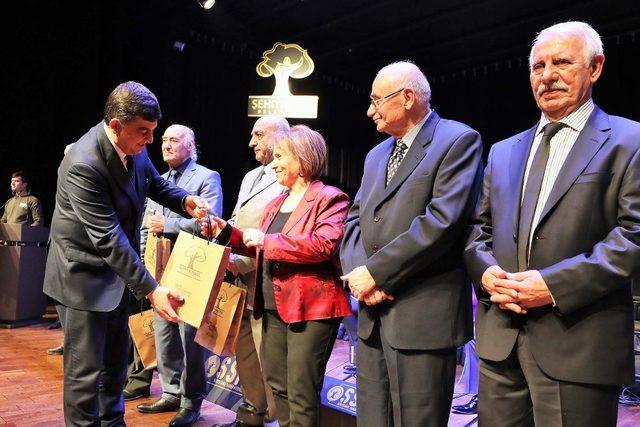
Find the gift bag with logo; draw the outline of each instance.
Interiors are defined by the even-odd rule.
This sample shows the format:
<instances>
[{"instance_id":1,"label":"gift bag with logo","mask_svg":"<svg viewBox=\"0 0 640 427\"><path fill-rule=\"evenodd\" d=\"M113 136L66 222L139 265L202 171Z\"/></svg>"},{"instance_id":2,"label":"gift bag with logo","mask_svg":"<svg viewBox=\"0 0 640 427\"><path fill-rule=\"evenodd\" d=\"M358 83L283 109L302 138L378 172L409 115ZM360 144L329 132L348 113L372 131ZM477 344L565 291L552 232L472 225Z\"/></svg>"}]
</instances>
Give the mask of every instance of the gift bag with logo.
<instances>
[{"instance_id":1,"label":"gift bag with logo","mask_svg":"<svg viewBox=\"0 0 640 427\"><path fill-rule=\"evenodd\" d=\"M243 312L246 295L246 290L223 281L218 292L213 307L207 308L207 314L196 334L195 341L204 347L221 356L228 356L235 355L236 344Z\"/></svg>"},{"instance_id":2,"label":"gift bag with logo","mask_svg":"<svg viewBox=\"0 0 640 427\"><path fill-rule=\"evenodd\" d=\"M154 331L154 317L153 310L149 309L133 315L129 316L129 326L132 339L137 349L144 367L147 369L152 368L157 366L156 359L156 351Z\"/></svg>"},{"instance_id":3,"label":"gift bag with logo","mask_svg":"<svg viewBox=\"0 0 640 427\"><path fill-rule=\"evenodd\" d=\"M213 307L228 264L230 253L230 248L216 244L183 231L181 231L178 236L161 279L160 283L180 294L184 299L184 303L178 307L177 313L183 321L197 328L203 323L207 307Z\"/></svg>"},{"instance_id":4,"label":"gift bag with logo","mask_svg":"<svg viewBox=\"0 0 640 427\"><path fill-rule=\"evenodd\" d=\"M170 257L171 251L171 241L165 237L159 236L154 233L148 233L146 243L144 255L144 262L145 266L152 276L159 282Z\"/></svg>"}]
</instances>

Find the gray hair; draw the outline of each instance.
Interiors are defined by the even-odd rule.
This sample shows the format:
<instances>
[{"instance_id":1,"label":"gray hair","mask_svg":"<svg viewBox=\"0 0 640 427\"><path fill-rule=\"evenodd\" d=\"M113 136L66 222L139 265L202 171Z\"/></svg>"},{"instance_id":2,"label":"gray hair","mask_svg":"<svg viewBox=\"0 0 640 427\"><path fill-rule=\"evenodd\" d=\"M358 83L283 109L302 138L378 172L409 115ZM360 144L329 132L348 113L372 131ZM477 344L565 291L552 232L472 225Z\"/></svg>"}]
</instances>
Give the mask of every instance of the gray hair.
<instances>
[{"instance_id":1,"label":"gray hair","mask_svg":"<svg viewBox=\"0 0 640 427\"><path fill-rule=\"evenodd\" d=\"M265 115L267 116L262 116L256 121L264 122L268 125L273 128L274 131L279 132L285 132L289 130L290 126L288 122L284 117L275 115Z\"/></svg>"},{"instance_id":2,"label":"gray hair","mask_svg":"<svg viewBox=\"0 0 640 427\"><path fill-rule=\"evenodd\" d=\"M190 157L193 161L197 161L198 157L198 148L196 140L194 131L189 127L187 126L183 126L185 130L185 138L191 149L190 156Z\"/></svg>"},{"instance_id":3,"label":"gray hair","mask_svg":"<svg viewBox=\"0 0 640 427\"><path fill-rule=\"evenodd\" d=\"M409 60L405 60L392 63L387 65L378 71L376 77L383 75L393 75L406 88L411 88L420 102L427 104L431 101L431 90L430 85L426 76L416 64Z\"/></svg>"},{"instance_id":4,"label":"gray hair","mask_svg":"<svg viewBox=\"0 0 640 427\"><path fill-rule=\"evenodd\" d=\"M580 37L583 41L583 53L586 64L590 64L595 56L604 54L602 42L599 34L587 23L578 21L567 21L546 28L539 32L532 43L529 59L529 63L530 69L533 64L533 51L538 44L554 38L564 38L572 36Z\"/></svg>"}]
</instances>

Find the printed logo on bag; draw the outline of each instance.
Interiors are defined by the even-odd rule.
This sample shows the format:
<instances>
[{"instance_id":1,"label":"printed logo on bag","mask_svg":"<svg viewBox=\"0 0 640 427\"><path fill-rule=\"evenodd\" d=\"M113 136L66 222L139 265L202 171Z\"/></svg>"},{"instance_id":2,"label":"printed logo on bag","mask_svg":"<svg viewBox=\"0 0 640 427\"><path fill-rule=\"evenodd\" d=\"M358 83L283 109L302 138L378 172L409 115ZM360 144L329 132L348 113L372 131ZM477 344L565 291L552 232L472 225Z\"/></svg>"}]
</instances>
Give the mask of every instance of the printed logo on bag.
<instances>
[{"instance_id":1,"label":"printed logo on bag","mask_svg":"<svg viewBox=\"0 0 640 427\"><path fill-rule=\"evenodd\" d=\"M224 314L224 308L221 307L221 303L223 303L227 302L229 298L228 297L227 292L225 289L221 289L218 294L213 312L217 317L222 317Z\"/></svg>"},{"instance_id":2,"label":"printed logo on bag","mask_svg":"<svg viewBox=\"0 0 640 427\"><path fill-rule=\"evenodd\" d=\"M274 75L276 82L272 96L249 96L248 111L248 117L259 117L267 115L278 115L291 118L317 118L318 97L307 95L293 95L289 89L289 78L301 79L310 75L314 69L314 63L307 51L297 44L276 42L271 49L263 52L262 60L256 67L257 74L261 77L268 78Z\"/></svg>"},{"instance_id":3,"label":"printed logo on bag","mask_svg":"<svg viewBox=\"0 0 640 427\"><path fill-rule=\"evenodd\" d=\"M185 257L187 260L187 264L181 264L178 266L180 273L184 274L192 278L199 279L203 272L198 269L199 265L205 262L207 258L205 251L200 247L195 245L188 248L184 253Z\"/></svg>"},{"instance_id":4,"label":"printed logo on bag","mask_svg":"<svg viewBox=\"0 0 640 427\"><path fill-rule=\"evenodd\" d=\"M154 336L154 318L145 318L143 321L143 325L142 323L145 338L150 338Z\"/></svg>"}]
</instances>

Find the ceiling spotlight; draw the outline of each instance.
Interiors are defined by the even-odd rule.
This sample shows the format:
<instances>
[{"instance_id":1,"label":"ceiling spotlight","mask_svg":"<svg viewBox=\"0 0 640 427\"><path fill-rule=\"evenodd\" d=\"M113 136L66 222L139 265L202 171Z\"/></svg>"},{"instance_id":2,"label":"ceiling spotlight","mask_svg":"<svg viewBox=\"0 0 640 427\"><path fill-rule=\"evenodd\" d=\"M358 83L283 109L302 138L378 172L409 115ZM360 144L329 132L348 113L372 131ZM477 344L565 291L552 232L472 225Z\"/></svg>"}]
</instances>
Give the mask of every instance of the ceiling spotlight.
<instances>
[{"instance_id":1,"label":"ceiling spotlight","mask_svg":"<svg viewBox=\"0 0 640 427\"><path fill-rule=\"evenodd\" d=\"M207 10L211 8L215 4L215 0L197 0L198 4L204 9Z\"/></svg>"}]
</instances>

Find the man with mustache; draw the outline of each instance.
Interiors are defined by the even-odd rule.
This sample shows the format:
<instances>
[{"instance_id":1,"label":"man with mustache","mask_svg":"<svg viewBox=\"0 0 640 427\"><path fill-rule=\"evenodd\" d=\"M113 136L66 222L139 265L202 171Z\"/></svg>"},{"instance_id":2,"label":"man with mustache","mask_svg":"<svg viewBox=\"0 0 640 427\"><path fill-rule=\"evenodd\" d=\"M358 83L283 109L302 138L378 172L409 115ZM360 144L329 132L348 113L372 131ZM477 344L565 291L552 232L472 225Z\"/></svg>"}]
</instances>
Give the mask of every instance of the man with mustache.
<instances>
[{"instance_id":1,"label":"man with mustache","mask_svg":"<svg viewBox=\"0 0 640 427\"><path fill-rule=\"evenodd\" d=\"M602 73L604 57L601 39L594 29L583 22L566 22L544 29L535 39L530 56L530 79L534 97L542 113L535 127L494 145L489 154L481 196L465 252L465 261L471 277L478 286L477 351L480 358L479 425L504 426L538 425L543 426L616 426L620 385L634 381L632 291L632 280L640 271L640 123L603 113L592 101L592 88Z\"/></svg>"}]
</instances>

